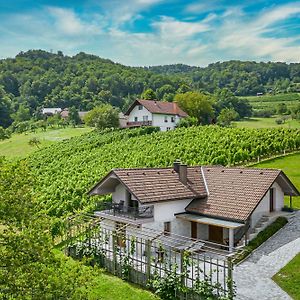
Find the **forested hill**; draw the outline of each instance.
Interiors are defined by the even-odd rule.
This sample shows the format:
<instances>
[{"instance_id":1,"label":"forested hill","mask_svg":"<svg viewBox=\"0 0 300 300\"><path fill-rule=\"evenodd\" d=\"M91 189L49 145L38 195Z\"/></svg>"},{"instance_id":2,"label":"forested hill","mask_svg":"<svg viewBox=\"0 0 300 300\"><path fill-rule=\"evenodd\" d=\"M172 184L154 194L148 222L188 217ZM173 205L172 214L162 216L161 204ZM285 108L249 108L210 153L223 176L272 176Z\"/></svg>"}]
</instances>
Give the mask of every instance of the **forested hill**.
<instances>
[{"instance_id":1,"label":"forested hill","mask_svg":"<svg viewBox=\"0 0 300 300\"><path fill-rule=\"evenodd\" d=\"M189 79L194 87L197 87L212 93L217 89L222 88L229 88L236 96L248 96L263 92L263 93L272 91L273 93L288 92L300 92L300 63L293 63L289 64L280 62L270 62L236 61L235 60L224 62L218 62L211 64L203 68L181 64L166 65L149 67L148 70L160 75L170 75L179 74Z\"/></svg>"},{"instance_id":2,"label":"forested hill","mask_svg":"<svg viewBox=\"0 0 300 300\"><path fill-rule=\"evenodd\" d=\"M300 64L270 63L263 63L232 61L212 64L205 68L195 67L180 64L166 66L146 67L128 67L97 56L80 53L72 57L66 56L60 51L56 54L40 50L32 50L18 54L14 59L0 59L0 110L2 126L8 126L11 122L11 115L18 110L21 103L28 107L32 115L42 107L69 107L74 106L78 109L88 110L102 103L109 103L124 110L137 97L147 88L153 89L156 93L158 99L171 101L176 93L191 90L202 90L212 93L219 89L228 88L236 95L254 95L259 92L271 91L276 92L296 91L300 90Z\"/></svg>"}]
</instances>

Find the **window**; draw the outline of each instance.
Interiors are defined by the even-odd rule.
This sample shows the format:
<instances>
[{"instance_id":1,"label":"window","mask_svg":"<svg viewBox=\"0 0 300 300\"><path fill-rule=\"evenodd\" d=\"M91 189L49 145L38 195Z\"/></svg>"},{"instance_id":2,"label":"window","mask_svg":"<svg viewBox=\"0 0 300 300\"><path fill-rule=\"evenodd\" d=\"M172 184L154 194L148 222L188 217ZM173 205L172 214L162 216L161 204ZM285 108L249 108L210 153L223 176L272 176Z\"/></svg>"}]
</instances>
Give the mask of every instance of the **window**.
<instances>
[{"instance_id":1,"label":"window","mask_svg":"<svg viewBox=\"0 0 300 300\"><path fill-rule=\"evenodd\" d=\"M167 132L168 131L172 129L169 127L166 128Z\"/></svg>"},{"instance_id":2,"label":"window","mask_svg":"<svg viewBox=\"0 0 300 300\"><path fill-rule=\"evenodd\" d=\"M175 117L173 115L171 118L171 122L175 122Z\"/></svg>"},{"instance_id":3,"label":"window","mask_svg":"<svg viewBox=\"0 0 300 300\"><path fill-rule=\"evenodd\" d=\"M164 118L164 122L168 122L168 117L166 115Z\"/></svg>"},{"instance_id":4,"label":"window","mask_svg":"<svg viewBox=\"0 0 300 300\"><path fill-rule=\"evenodd\" d=\"M138 105L138 110L143 110L143 106L142 105Z\"/></svg>"},{"instance_id":5,"label":"window","mask_svg":"<svg viewBox=\"0 0 300 300\"><path fill-rule=\"evenodd\" d=\"M171 231L171 222L164 222L164 233L165 235L169 235Z\"/></svg>"},{"instance_id":6,"label":"window","mask_svg":"<svg viewBox=\"0 0 300 300\"><path fill-rule=\"evenodd\" d=\"M143 121L148 121L148 116L143 116Z\"/></svg>"},{"instance_id":7,"label":"window","mask_svg":"<svg viewBox=\"0 0 300 300\"><path fill-rule=\"evenodd\" d=\"M137 122L138 121L138 117L134 117L134 122Z\"/></svg>"}]
</instances>

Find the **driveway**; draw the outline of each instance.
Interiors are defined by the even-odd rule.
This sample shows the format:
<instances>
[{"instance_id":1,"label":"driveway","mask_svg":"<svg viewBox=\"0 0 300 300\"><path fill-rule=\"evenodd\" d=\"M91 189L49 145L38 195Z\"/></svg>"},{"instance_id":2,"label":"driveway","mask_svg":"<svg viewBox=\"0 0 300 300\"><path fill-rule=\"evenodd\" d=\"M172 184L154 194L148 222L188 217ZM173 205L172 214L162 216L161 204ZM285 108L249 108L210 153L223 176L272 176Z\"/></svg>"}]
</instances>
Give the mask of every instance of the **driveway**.
<instances>
[{"instance_id":1,"label":"driveway","mask_svg":"<svg viewBox=\"0 0 300 300\"><path fill-rule=\"evenodd\" d=\"M271 278L283 267L300 252L300 211L297 211L294 215L289 218L289 223L284 226L281 230L267 241L245 261L234 268L234 278L237 288L237 295L236 299L243 300L255 299L256 300L280 300L291 299Z\"/></svg>"}]
</instances>

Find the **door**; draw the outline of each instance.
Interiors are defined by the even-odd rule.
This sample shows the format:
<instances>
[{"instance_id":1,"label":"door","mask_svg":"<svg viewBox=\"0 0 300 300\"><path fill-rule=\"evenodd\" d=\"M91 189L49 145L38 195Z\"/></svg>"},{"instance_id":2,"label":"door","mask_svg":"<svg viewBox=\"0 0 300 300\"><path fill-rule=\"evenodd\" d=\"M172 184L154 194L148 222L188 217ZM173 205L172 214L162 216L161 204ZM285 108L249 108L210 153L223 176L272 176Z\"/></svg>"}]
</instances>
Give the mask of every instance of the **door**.
<instances>
[{"instance_id":1,"label":"door","mask_svg":"<svg viewBox=\"0 0 300 300\"><path fill-rule=\"evenodd\" d=\"M274 188L271 188L270 191L270 212L273 212L274 210Z\"/></svg>"},{"instance_id":2,"label":"door","mask_svg":"<svg viewBox=\"0 0 300 300\"><path fill-rule=\"evenodd\" d=\"M212 225L209 225L209 239L210 241L223 244L223 227L216 226Z\"/></svg>"},{"instance_id":3,"label":"door","mask_svg":"<svg viewBox=\"0 0 300 300\"><path fill-rule=\"evenodd\" d=\"M195 239L197 239L197 223L195 222L191 222L191 237Z\"/></svg>"}]
</instances>

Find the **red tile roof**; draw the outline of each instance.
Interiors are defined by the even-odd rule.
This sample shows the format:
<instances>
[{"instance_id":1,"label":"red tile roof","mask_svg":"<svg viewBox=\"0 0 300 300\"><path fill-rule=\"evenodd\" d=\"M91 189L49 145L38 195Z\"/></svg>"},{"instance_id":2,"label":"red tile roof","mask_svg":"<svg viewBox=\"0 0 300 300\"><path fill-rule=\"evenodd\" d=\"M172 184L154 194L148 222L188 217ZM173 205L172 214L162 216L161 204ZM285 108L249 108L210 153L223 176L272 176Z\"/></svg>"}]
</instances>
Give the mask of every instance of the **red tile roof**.
<instances>
[{"instance_id":1,"label":"red tile roof","mask_svg":"<svg viewBox=\"0 0 300 300\"><path fill-rule=\"evenodd\" d=\"M181 117L186 117L189 115L181 109L176 102L166 102L155 100L147 100L137 99L131 106L125 114L125 115L129 115L130 113L136 105L143 105L149 112L159 114L179 115Z\"/></svg>"}]
</instances>

